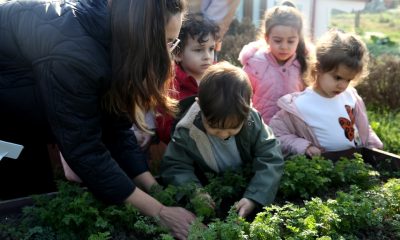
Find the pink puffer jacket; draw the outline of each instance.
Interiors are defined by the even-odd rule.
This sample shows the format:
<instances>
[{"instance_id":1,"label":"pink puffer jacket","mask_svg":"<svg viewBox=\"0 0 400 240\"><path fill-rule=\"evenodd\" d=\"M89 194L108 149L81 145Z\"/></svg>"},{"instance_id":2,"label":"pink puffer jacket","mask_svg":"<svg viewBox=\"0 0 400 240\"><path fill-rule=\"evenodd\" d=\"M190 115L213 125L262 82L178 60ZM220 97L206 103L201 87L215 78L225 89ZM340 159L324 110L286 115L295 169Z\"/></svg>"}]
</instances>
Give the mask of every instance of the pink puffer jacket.
<instances>
[{"instance_id":1,"label":"pink puffer jacket","mask_svg":"<svg viewBox=\"0 0 400 240\"><path fill-rule=\"evenodd\" d=\"M253 105L262 115L264 122L268 124L270 120L279 109L277 105L277 100L284 95L290 93L304 90L305 86L301 76L301 68L299 63L296 59L296 55L289 59L284 65L280 65L270 51L264 39L254 42L252 42L244 46L239 55L239 59L243 66L244 71L248 74L253 88Z\"/></svg>"}]
</instances>

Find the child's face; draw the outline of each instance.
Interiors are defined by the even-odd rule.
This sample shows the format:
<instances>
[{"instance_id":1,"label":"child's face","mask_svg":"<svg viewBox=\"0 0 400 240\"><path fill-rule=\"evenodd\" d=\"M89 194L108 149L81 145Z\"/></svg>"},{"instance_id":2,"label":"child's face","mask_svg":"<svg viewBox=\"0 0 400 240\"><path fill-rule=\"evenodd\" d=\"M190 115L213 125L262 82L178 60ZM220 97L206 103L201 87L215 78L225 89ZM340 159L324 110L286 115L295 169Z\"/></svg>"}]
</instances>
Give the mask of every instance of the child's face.
<instances>
[{"instance_id":1,"label":"child's face","mask_svg":"<svg viewBox=\"0 0 400 240\"><path fill-rule=\"evenodd\" d=\"M296 29L292 27L281 25L277 25L272 27L269 33L266 37L266 41L270 47L271 52L276 59L277 59L278 63L283 64L290 58L295 54L299 41L299 37L298 33Z\"/></svg>"},{"instance_id":2,"label":"child's face","mask_svg":"<svg viewBox=\"0 0 400 240\"><path fill-rule=\"evenodd\" d=\"M194 78L198 81L200 80L207 68L213 64L214 58L215 44L215 40L210 33L205 39L207 39L207 41L201 44L199 44L197 36L196 35L195 39L188 37L186 44L182 52L175 57L176 61L180 63L183 69L186 73Z\"/></svg>"},{"instance_id":3,"label":"child's face","mask_svg":"<svg viewBox=\"0 0 400 240\"><path fill-rule=\"evenodd\" d=\"M357 72L353 70L342 64L340 64L338 68L329 72L322 73L318 73L316 81L313 87L316 92L322 96L327 98L331 98L345 91L348 86L352 80L357 76Z\"/></svg>"},{"instance_id":4,"label":"child's face","mask_svg":"<svg viewBox=\"0 0 400 240\"><path fill-rule=\"evenodd\" d=\"M237 135L240 131L243 125L243 123L242 123L236 128L223 129L221 128L214 128L209 125L204 115L202 115L202 119L203 125L207 133L207 134L216 136L217 137L223 140L228 139L229 137Z\"/></svg>"}]
</instances>

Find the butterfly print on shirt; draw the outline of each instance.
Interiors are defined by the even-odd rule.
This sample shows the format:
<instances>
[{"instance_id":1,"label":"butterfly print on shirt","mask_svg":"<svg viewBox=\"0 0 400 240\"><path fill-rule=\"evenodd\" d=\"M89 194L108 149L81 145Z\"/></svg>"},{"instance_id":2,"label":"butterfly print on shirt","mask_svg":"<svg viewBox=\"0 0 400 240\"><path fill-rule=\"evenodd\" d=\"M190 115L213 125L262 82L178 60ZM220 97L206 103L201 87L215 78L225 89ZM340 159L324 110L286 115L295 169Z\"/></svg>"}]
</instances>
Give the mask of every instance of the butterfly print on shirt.
<instances>
[{"instance_id":1,"label":"butterfly print on shirt","mask_svg":"<svg viewBox=\"0 0 400 240\"><path fill-rule=\"evenodd\" d=\"M346 137L349 141L353 141L354 140L355 132L354 126L355 122L355 118L353 113L353 109L348 105L345 105L346 110L350 118L350 120L346 118L342 117L339 117L339 122L340 126L344 129L344 133Z\"/></svg>"}]
</instances>

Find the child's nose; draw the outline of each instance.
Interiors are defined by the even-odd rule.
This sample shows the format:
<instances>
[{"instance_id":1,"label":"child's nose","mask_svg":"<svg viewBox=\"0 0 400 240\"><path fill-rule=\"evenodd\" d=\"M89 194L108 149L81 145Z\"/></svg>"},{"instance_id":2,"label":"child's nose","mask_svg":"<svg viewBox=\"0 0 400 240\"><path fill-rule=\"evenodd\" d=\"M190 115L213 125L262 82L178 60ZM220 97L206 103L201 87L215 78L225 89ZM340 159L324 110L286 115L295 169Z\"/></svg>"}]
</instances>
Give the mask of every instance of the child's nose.
<instances>
[{"instance_id":1,"label":"child's nose","mask_svg":"<svg viewBox=\"0 0 400 240\"><path fill-rule=\"evenodd\" d=\"M341 81L338 83L338 88L341 90L345 90L347 88L348 84L347 82Z\"/></svg>"},{"instance_id":2,"label":"child's nose","mask_svg":"<svg viewBox=\"0 0 400 240\"><path fill-rule=\"evenodd\" d=\"M283 49L286 49L288 45L287 43L283 42L282 42L280 46L282 50Z\"/></svg>"},{"instance_id":3,"label":"child's nose","mask_svg":"<svg viewBox=\"0 0 400 240\"><path fill-rule=\"evenodd\" d=\"M208 51L206 51L204 55L204 58L207 59L211 58L212 53Z\"/></svg>"}]
</instances>

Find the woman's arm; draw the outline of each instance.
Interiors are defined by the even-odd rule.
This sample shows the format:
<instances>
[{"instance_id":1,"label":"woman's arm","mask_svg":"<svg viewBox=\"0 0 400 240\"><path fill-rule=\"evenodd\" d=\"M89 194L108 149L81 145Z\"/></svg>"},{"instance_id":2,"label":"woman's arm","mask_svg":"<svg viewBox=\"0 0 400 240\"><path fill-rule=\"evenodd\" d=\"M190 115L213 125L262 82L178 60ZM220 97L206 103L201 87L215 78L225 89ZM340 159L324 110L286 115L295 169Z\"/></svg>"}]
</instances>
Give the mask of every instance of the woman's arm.
<instances>
[{"instance_id":1,"label":"woman's arm","mask_svg":"<svg viewBox=\"0 0 400 240\"><path fill-rule=\"evenodd\" d=\"M148 193L149 193L151 188L155 185L158 184L153 175L148 171L139 175L134 178L134 182L136 185L138 187L144 191Z\"/></svg>"}]
</instances>

